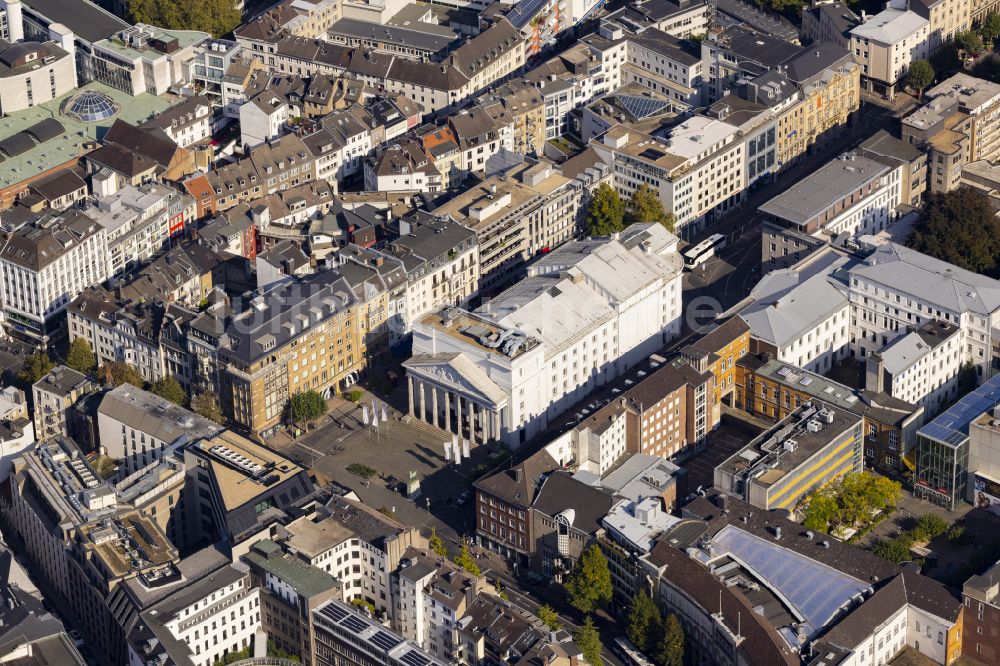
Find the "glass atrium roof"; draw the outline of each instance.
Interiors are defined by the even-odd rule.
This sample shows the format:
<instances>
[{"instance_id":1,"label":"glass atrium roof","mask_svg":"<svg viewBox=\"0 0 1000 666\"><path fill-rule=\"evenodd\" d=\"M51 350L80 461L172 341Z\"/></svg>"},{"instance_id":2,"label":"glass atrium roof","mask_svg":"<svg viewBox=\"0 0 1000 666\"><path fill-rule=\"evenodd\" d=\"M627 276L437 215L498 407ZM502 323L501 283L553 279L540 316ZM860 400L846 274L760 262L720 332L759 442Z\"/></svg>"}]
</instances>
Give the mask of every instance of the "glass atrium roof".
<instances>
[{"instance_id":1,"label":"glass atrium roof","mask_svg":"<svg viewBox=\"0 0 1000 666\"><path fill-rule=\"evenodd\" d=\"M84 122L96 122L108 119L116 115L119 110L118 104L109 96L94 90L85 90L70 101L66 108L65 113Z\"/></svg>"}]
</instances>

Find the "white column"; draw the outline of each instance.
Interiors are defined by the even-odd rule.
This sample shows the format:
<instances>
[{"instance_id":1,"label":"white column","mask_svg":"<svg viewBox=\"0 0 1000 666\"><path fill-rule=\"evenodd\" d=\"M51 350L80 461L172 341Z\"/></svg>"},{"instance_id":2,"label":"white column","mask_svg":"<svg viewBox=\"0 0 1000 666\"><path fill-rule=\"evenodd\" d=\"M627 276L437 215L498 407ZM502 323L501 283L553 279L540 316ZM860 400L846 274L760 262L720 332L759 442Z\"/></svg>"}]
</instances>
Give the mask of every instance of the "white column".
<instances>
[{"instance_id":1,"label":"white column","mask_svg":"<svg viewBox=\"0 0 1000 666\"><path fill-rule=\"evenodd\" d=\"M438 427L438 403L437 396L438 390L433 384L431 387L432 421L432 425L436 428Z\"/></svg>"},{"instance_id":2,"label":"white column","mask_svg":"<svg viewBox=\"0 0 1000 666\"><path fill-rule=\"evenodd\" d=\"M425 395L424 382L420 380L419 385L419 412L418 416L421 421L426 421L425 416Z\"/></svg>"},{"instance_id":3,"label":"white column","mask_svg":"<svg viewBox=\"0 0 1000 666\"><path fill-rule=\"evenodd\" d=\"M469 428L470 436L469 434L470 447L475 447L477 444L476 439L476 412L477 408L476 404L470 401L468 405L468 412Z\"/></svg>"},{"instance_id":4,"label":"white column","mask_svg":"<svg viewBox=\"0 0 1000 666\"><path fill-rule=\"evenodd\" d=\"M462 396L456 393L456 419L457 433L460 439L463 437L462 420Z\"/></svg>"},{"instance_id":5,"label":"white column","mask_svg":"<svg viewBox=\"0 0 1000 666\"><path fill-rule=\"evenodd\" d=\"M501 438L501 423L500 416L501 408L497 407L499 408L493 412L493 435L498 442Z\"/></svg>"},{"instance_id":6,"label":"white column","mask_svg":"<svg viewBox=\"0 0 1000 666\"><path fill-rule=\"evenodd\" d=\"M449 432L452 432L450 405L450 398L451 392L446 390L444 392L444 429Z\"/></svg>"},{"instance_id":7,"label":"white column","mask_svg":"<svg viewBox=\"0 0 1000 666\"><path fill-rule=\"evenodd\" d=\"M408 387L409 417L414 417L414 384L412 375L407 375Z\"/></svg>"}]
</instances>

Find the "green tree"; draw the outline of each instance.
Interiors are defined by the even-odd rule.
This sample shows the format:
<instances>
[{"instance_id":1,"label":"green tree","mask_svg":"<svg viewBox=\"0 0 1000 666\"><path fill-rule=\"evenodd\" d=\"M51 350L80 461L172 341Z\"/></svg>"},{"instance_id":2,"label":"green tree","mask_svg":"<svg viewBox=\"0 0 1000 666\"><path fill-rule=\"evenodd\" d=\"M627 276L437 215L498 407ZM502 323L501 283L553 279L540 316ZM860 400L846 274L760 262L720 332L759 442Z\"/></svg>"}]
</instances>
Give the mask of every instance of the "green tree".
<instances>
[{"instance_id":1,"label":"green tree","mask_svg":"<svg viewBox=\"0 0 1000 666\"><path fill-rule=\"evenodd\" d=\"M154 381L150 387L151 392L167 400L183 407L187 405L188 401L188 395L178 381L173 376L168 376Z\"/></svg>"},{"instance_id":2,"label":"green tree","mask_svg":"<svg viewBox=\"0 0 1000 666\"><path fill-rule=\"evenodd\" d=\"M923 515L919 518L915 527L911 532L916 539L929 541L944 533L948 530L949 526L948 522L938 514L929 513Z\"/></svg>"},{"instance_id":3,"label":"green tree","mask_svg":"<svg viewBox=\"0 0 1000 666\"><path fill-rule=\"evenodd\" d=\"M206 391L195 395L191 400L190 405L190 409L195 413L218 424L223 425L225 422L225 418L222 412L216 395L210 391Z\"/></svg>"},{"instance_id":4,"label":"green tree","mask_svg":"<svg viewBox=\"0 0 1000 666\"><path fill-rule=\"evenodd\" d=\"M932 54L929 56L929 61L934 71L944 77L954 73L962 67L962 60L957 46L951 41L945 43Z\"/></svg>"},{"instance_id":5,"label":"green tree","mask_svg":"<svg viewBox=\"0 0 1000 666\"><path fill-rule=\"evenodd\" d=\"M314 390L310 389L304 391L300 391L294 394L289 401L289 414L293 423L301 423L313 421L321 417L327 412L328 406L321 394Z\"/></svg>"},{"instance_id":6,"label":"green tree","mask_svg":"<svg viewBox=\"0 0 1000 666\"><path fill-rule=\"evenodd\" d=\"M657 648L655 658L661 666L684 666L685 639L683 629L675 614L669 613L664 620L663 628Z\"/></svg>"},{"instance_id":7,"label":"green tree","mask_svg":"<svg viewBox=\"0 0 1000 666\"><path fill-rule=\"evenodd\" d=\"M1000 36L1000 14L991 11L984 19L979 29L980 33L985 41L990 45L994 44Z\"/></svg>"},{"instance_id":8,"label":"green tree","mask_svg":"<svg viewBox=\"0 0 1000 666\"><path fill-rule=\"evenodd\" d=\"M913 537L907 533L903 533L893 538L886 540L880 540L875 543L872 548L872 552L876 555L895 563L912 560L910 549L913 543Z\"/></svg>"},{"instance_id":9,"label":"green tree","mask_svg":"<svg viewBox=\"0 0 1000 666\"><path fill-rule=\"evenodd\" d=\"M907 241L907 245L916 250L968 270L996 277L998 273L998 258L1000 254L1000 221L993 212L988 196L971 188L961 188L947 193L931 193Z\"/></svg>"},{"instance_id":10,"label":"green tree","mask_svg":"<svg viewBox=\"0 0 1000 666\"><path fill-rule=\"evenodd\" d=\"M46 352L38 351L26 359L22 368L18 374L20 380L29 384L33 384L50 372L54 366L54 364Z\"/></svg>"},{"instance_id":11,"label":"green tree","mask_svg":"<svg viewBox=\"0 0 1000 666\"><path fill-rule=\"evenodd\" d=\"M140 388L144 385L144 381L138 370L133 366L123 362L109 362L102 366L98 370L98 374L103 384L115 387L127 383Z\"/></svg>"},{"instance_id":12,"label":"green tree","mask_svg":"<svg viewBox=\"0 0 1000 666\"><path fill-rule=\"evenodd\" d=\"M606 236L622 230L624 223L624 205L616 191L606 183L602 183L594 192L588 210L586 221L589 236Z\"/></svg>"},{"instance_id":13,"label":"green tree","mask_svg":"<svg viewBox=\"0 0 1000 666\"><path fill-rule=\"evenodd\" d=\"M603 647L597 630L590 615L587 615L584 622L573 635L574 642L586 661L592 666L602 666L603 662L601 655Z\"/></svg>"},{"instance_id":14,"label":"green tree","mask_svg":"<svg viewBox=\"0 0 1000 666\"><path fill-rule=\"evenodd\" d=\"M366 465L359 463L352 463L345 468L350 473L365 479L369 479L376 475L376 470Z\"/></svg>"},{"instance_id":15,"label":"green tree","mask_svg":"<svg viewBox=\"0 0 1000 666\"><path fill-rule=\"evenodd\" d=\"M654 190L647 184L642 184L633 194L627 203L624 221L625 225L652 223L656 222L665 226L669 231L673 232L676 218L672 213L667 213L664 209L662 202Z\"/></svg>"},{"instance_id":16,"label":"green tree","mask_svg":"<svg viewBox=\"0 0 1000 666\"><path fill-rule=\"evenodd\" d=\"M828 532L836 521L838 510L837 502L834 496L829 492L817 491L812 494L806 507L803 524L808 529L823 532Z\"/></svg>"},{"instance_id":17,"label":"green tree","mask_svg":"<svg viewBox=\"0 0 1000 666\"><path fill-rule=\"evenodd\" d=\"M958 49L970 55L976 55L982 52L985 48L982 37L976 32L971 30L961 32L957 32L954 37L954 42Z\"/></svg>"},{"instance_id":18,"label":"green tree","mask_svg":"<svg viewBox=\"0 0 1000 666\"><path fill-rule=\"evenodd\" d=\"M459 554L454 558L454 562L464 570L472 575L477 577L481 575L481 572L478 565L469 550L468 543L463 541Z\"/></svg>"},{"instance_id":19,"label":"green tree","mask_svg":"<svg viewBox=\"0 0 1000 666\"><path fill-rule=\"evenodd\" d=\"M907 75L907 85L918 93L918 98L922 96L923 91L934 79L935 73L933 68L927 60L916 60L910 64Z\"/></svg>"},{"instance_id":20,"label":"green tree","mask_svg":"<svg viewBox=\"0 0 1000 666\"><path fill-rule=\"evenodd\" d=\"M558 631L562 626L559 616L548 604L544 604L538 608L537 616L551 631Z\"/></svg>"},{"instance_id":21,"label":"green tree","mask_svg":"<svg viewBox=\"0 0 1000 666\"><path fill-rule=\"evenodd\" d=\"M88 341L84 338L75 338L71 343L68 350L66 362L67 366L81 373L88 373L94 370L96 363L95 355Z\"/></svg>"},{"instance_id":22,"label":"green tree","mask_svg":"<svg viewBox=\"0 0 1000 666\"><path fill-rule=\"evenodd\" d=\"M973 74L977 77L983 79L996 83L1000 83L1000 55L993 53L986 55L976 62L972 69Z\"/></svg>"},{"instance_id":23,"label":"green tree","mask_svg":"<svg viewBox=\"0 0 1000 666\"><path fill-rule=\"evenodd\" d=\"M429 537L428 544L431 551L442 557L447 557L447 549L441 537L436 533L436 527L432 526L431 536Z\"/></svg>"},{"instance_id":24,"label":"green tree","mask_svg":"<svg viewBox=\"0 0 1000 666\"><path fill-rule=\"evenodd\" d=\"M661 628L660 624L661 618L657 607L644 589L634 596L630 605L626 620L626 634L628 638L641 652L649 654L656 645Z\"/></svg>"},{"instance_id":25,"label":"green tree","mask_svg":"<svg viewBox=\"0 0 1000 666\"><path fill-rule=\"evenodd\" d=\"M592 543L584 549L576 565L565 584L565 588L571 605L584 613L589 613L608 604L612 597L612 588L610 572L606 558L596 543Z\"/></svg>"},{"instance_id":26,"label":"green tree","mask_svg":"<svg viewBox=\"0 0 1000 666\"><path fill-rule=\"evenodd\" d=\"M176 0L172 2L163 2L159 0L128 0L128 10L132 23L142 22L163 28L174 29L200 30L218 37L230 32L240 24L240 13L232 0Z\"/></svg>"},{"instance_id":27,"label":"green tree","mask_svg":"<svg viewBox=\"0 0 1000 666\"><path fill-rule=\"evenodd\" d=\"M1000 38L1000 15L996 12L991 12L985 16L978 28L979 33L988 46L992 44L996 39Z\"/></svg>"}]
</instances>

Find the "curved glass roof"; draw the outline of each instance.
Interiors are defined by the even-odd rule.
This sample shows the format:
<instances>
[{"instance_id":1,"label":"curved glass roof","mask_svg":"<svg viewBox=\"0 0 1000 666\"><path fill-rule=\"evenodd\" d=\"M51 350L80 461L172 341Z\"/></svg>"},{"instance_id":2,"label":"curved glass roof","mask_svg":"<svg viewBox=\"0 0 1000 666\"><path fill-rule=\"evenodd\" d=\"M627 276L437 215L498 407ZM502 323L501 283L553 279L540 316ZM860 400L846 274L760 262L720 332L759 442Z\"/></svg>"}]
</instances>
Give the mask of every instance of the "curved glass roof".
<instances>
[{"instance_id":1,"label":"curved glass roof","mask_svg":"<svg viewBox=\"0 0 1000 666\"><path fill-rule=\"evenodd\" d=\"M72 100L66 108L65 113L84 122L95 122L108 119L116 115L119 110L119 106L112 98L105 94L94 90L85 90Z\"/></svg>"}]
</instances>

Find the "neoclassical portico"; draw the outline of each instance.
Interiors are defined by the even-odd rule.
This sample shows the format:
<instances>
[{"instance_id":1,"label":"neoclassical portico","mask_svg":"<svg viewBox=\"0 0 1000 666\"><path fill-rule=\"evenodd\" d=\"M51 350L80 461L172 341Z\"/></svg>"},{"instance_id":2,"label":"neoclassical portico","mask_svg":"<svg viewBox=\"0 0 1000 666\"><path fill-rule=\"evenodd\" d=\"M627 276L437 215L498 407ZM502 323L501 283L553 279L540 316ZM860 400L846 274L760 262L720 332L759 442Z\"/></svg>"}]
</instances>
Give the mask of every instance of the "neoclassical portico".
<instances>
[{"instance_id":1,"label":"neoclassical portico","mask_svg":"<svg viewBox=\"0 0 1000 666\"><path fill-rule=\"evenodd\" d=\"M461 353L415 355L404 363L407 375L410 415L443 430L468 438L472 446L501 439L505 410L508 405L508 395L488 375Z\"/></svg>"}]
</instances>

